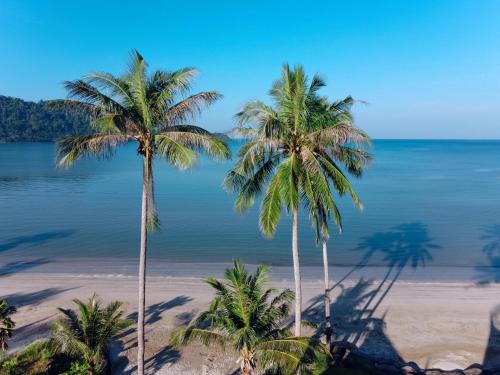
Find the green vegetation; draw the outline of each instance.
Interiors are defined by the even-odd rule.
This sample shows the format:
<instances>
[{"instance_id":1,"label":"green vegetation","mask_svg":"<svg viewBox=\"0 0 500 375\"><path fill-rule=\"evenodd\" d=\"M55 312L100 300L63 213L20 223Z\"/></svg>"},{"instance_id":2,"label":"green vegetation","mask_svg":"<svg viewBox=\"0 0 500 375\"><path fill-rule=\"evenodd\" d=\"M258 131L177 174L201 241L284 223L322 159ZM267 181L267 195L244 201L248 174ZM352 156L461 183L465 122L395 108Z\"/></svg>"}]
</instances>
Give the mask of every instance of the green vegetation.
<instances>
[{"instance_id":1,"label":"green vegetation","mask_svg":"<svg viewBox=\"0 0 500 375\"><path fill-rule=\"evenodd\" d=\"M130 325L132 321L122 318L123 313L120 302L114 302L102 308L97 296L92 296L87 303L74 299L74 303L78 306L79 314L70 309L59 309L65 316L54 323L50 339L38 341L29 346L17 355L7 357L0 362L0 375L40 375L44 374L85 375L96 375L105 374L108 366L108 346L112 338L123 329Z\"/></svg>"},{"instance_id":2,"label":"green vegetation","mask_svg":"<svg viewBox=\"0 0 500 375\"><path fill-rule=\"evenodd\" d=\"M364 151L354 146L368 142L368 136L354 126L348 109L354 100L350 97L337 102L330 103L327 98L319 96L318 92L326 83L316 74L309 80L300 66L293 69L284 64L281 77L272 87L269 94L275 106L270 106L260 101L253 101L246 104L237 116L240 123L239 131L250 137L250 141L241 148L238 155L240 159L234 168L225 178L226 189L237 194L235 206L238 211L247 211L254 203L256 198L264 191L259 220L261 231L267 236L271 236L275 233L283 207L292 217L292 249L295 285L295 336L301 336L301 318L302 302L298 239L298 214L301 205L308 211L312 221L315 222L319 206L328 212L337 212L330 185L340 194L349 193L356 204L360 201L340 166L355 174L370 156ZM244 127L255 123L255 127Z\"/></svg>"},{"instance_id":3,"label":"green vegetation","mask_svg":"<svg viewBox=\"0 0 500 375\"><path fill-rule=\"evenodd\" d=\"M12 332L15 326L15 322L12 320L11 316L17 311L14 306L10 306L6 300L0 300L0 348L3 352L8 350L8 345L7 340L12 337Z\"/></svg>"},{"instance_id":4,"label":"green vegetation","mask_svg":"<svg viewBox=\"0 0 500 375\"><path fill-rule=\"evenodd\" d=\"M48 341L39 341L27 347L24 351L17 355L3 360L0 364L0 374L5 375L44 374L48 372L53 359L54 354L53 345Z\"/></svg>"},{"instance_id":5,"label":"green vegetation","mask_svg":"<svg viewBox=\"0 0 500 375\"><path fill-rule=\"evenodd\" d=\"M287 374L295 374L301 368L301 373L305 373L314 365L314 361L323 348L321 344L308 337L292 337L290 327L286 323L289 316L290 305L294 298L293 292L285 290L276 295L276 289L265 289L268 272L267 266L259 266L254 274L250 274L241 262L235 260L233 269L226 269L224 282L211 277L205 280L215 291L216 295L210 304L208 310L204 311L187 326L180 329L173 338L172 344L176 345L187 344L194 340L198 340L207 345L215 344L224 347L229 347L238 353L241 373L250 375L256 367L262 371L276 371Z\"/></svg>"},{"instance_id":6,"label":"green vegetation","mask_svg":"<svg viewBox=\"0 0 500 375\"><path fill-rule=\"evenodd\" d=\"M46 102L41 101L37 103L0 95L0 142L43 142L54 141L64 136L82 134L86 134L92 131L89 122L88 117L79 111L70 110L62 108L56 109L49 109Z\"/></svg>"},{"instance_id":7,"label":"green vegetation","mask_svg":"<svg viewBox=\"0 0 500 375\"><path fill-rule=\"evenodd\" d=\"M55 344L50 340L41 340L25 348L23 351L16 355L8 357L0 361L0 375L41 375L45 374L52 375L61 374L70 369L72 359L61 353L57 349Z\"/></svg>"},{"instance_id":8,"label":"green vegetation","mask_svg":"<svg viewBox=\"0 0 500 375\"><path fill-rule=\"evenodd\" d=\"M82 368L88 368L88 374L92 375L103 374L108 366L108 344L115 335L125 328L132 324L132 320L122 319L123 314L122 303L115 301L103 308L98 298L94 295L85 303L77 299L73 302L78 306L79 314L71 309L59 309L65 317L53 323L52 336L54 342L58 347L61 352L78 359L79 363L73 365L72 371L76 371Z\"/></svg>"},{"instance_id":9,"label":"green vegetation","mask_svg":"<svg viewBox=\"0 0 500 375\"><path fill-rule=\"evenodd\" d=\"M191 167L197 161L197 151L203 151L207 156L217 159L230 159L230 152L226 144L213 136L207 131L199 127L186 124L206 106L218 100L221 96L218 92L202 92L185 97L190 90L197 71L192 68L186 68L171 72L158 70L148 75L146 62L137 51L133 51L128 71L120 78L108 73L91 73L82 79L64 83L71 99L52 102L52 107L57 108L61 106L85 111L93 117L92 124L95 133L82 136L67 137L59 143L59 159L61 165L69 166L75 161L87 155L94 155L104 157L111 156L115 147L126 142L133 141L137 142L137 151L143 161L143 185L141 219L141 234L139 278L138 335L138 375L144 375L144 332L147 232L160 226L154 203L153 161L155 157L163 160L177 168L184 169Z\"/></svg>"}]
</instances>

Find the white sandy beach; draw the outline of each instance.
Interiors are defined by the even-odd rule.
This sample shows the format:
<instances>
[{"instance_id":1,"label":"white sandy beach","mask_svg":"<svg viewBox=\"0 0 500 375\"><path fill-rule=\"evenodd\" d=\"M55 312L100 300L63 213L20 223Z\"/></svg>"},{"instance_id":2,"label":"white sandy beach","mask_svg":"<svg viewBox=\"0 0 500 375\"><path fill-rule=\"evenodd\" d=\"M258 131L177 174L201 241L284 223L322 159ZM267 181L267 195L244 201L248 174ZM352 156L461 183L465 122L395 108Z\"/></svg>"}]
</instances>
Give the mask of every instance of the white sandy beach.
<instances>
[{"instance_id":1,"label":"white sandy beach","mask_svg":"<svg viewBox=\"0 0 500 375\"><path fill-rule=\"evenodd\" d=\"M348 338L366 351L386 356L400 356L406 361L416 361L421 367L463 368L474 363L500 361L500 285L478 286L470 282L445 282L434 283L397 281L391 286L390 282L347 280L336 286L333 292L333 311L338 339ZM105 301L117 299L124 302L128 313L133 314L136 306L137 280L135 276L80 275L59 273L15 273L1 278L0 295L18 307L18 312L14 317L18 325L10 348L14 351L39 338L47 337L50 322L58 316L57 307L71 307L73 298L85 299L95 292ZM178 351L166 348L170 334L174 329L206 306L213 293L198 278L176 277L152 277L148 280L147 299L148 307L147 348L149 373L190 374L222 374L237 366L233 356L197 346ZM133 374L135 355L134 332L128 332L113 348L115 373ZM305 298L304 309L308 318L318 321L322 319L322 285L320 281L305 280L303 287ZM274 280L271 285L281 288L293 286L291 282Z\"/></svg>"}]
</instances>

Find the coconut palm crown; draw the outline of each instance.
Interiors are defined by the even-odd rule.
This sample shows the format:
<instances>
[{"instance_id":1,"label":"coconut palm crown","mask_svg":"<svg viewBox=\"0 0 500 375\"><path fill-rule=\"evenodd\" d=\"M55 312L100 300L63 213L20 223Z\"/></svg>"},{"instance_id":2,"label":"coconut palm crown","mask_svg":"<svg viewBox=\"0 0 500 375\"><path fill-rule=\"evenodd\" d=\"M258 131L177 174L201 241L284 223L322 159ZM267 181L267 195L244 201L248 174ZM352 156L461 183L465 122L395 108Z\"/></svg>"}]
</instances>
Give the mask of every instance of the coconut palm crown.
<instances>
[{"instance_id":1,"label":"coconut palm crown","mask_svg":"<svg viewBox=\"0 0 500 375\"><path fill-rule=\"evenodd\" d=\"M193 165L197 159L197 151L202 151L209 157L216 159L230 159L230 152L226 144L211 135L208 131L189 123L201 110L221 97L218 92L204 92L188 95L197 72L194 68L186 68L174 71L157 70L148 75L146 62L137 51L133 51L128 69L124 75L118 77L108 73L92 73L79 80L66 82L65 86L69 94L69 99L52 102L52 106L62 106L74 108L83 111L91 116L94 133L81 136L70 136L60 141L58 147L60 165L68 166L81 157L92 155L100 157L110 157L117 146L129 142L136 142L138 155L143 159L143 184L141 218L141 235L139 265L138 347L138 375L144 374L144 326L147 240L148 232L160 226L154 202L153 159L161 159L180 169L185 169Z\"/></svg>"},{"instance_id":2,"label":"coconut palm crown","mask_svg":"<svg viewBox=\"0 0 500 375\"><path fill-rule=\"evenodd\" d=\"M86 303L76 299L74 301L78 308L78 313L71 309L58 309L62 312L63 317L55 322L52 328L52 335L55 342L62 351L74 357L88 365L93 375L101 374L105 372L107 366L108 346L112 338L122 330L132 324L132 321L128 319L123 319L122 303L118 302L113 302L103 308L99 299L94 295Z\"/></svg>"},{"instance_id":3,"label":"coconut palm crown","mask_svg":"<svg viewBox=\"0 0 500 375\"><path fill-rule=\"evenodd\" d=\"M361 204L342 169L359 176L362 167L369 159L369 154L360 147L369 142L369 137L354 125L350 110L354 101L351 96L339 101L331 102L325 97L321 97L318 92L326 83L316 74L309 80L301 66L291 69L287 64L282 67L282 77L276 81L269 92L272 106L258 100L247 103L236 116L240 131L251 139L239 151L239 161L226 177L224 183L227 190L237 194L235 204L236 210L244 212L252 206L259 195L264 194L260 209L259 226L264 235L273 236L280 220L283 208L292 216L292 250L294 270L296 302L295 311L295 335L300 336L301 306L301 290L298 245L298 213L301 206L307 210L313 223L317 217L318 207L339 217L338 210L332 197L332 187L341 195L348 193L357 205Z\"/></svg>"},{"instance_id":4,"label":"coconut palm crown","mask_svg":"<svg viewBox=\"0 0 500 375\"><path fill-rule=\"evenodd\" d=\"M235 261L233 269L225 270L225 281L220 281L214 278L209 278L204 281L215 290L215 297L210 304L208 310L204 311L187 326L180 329L172 339L172 345L185 345L197 339L206 345L215 344L235 350L239 355L241 374L251 374L256 367L262 371L278 371L285 374L295 374L299 369L306 370L312 363L318 352L322 348L320 344L307 337L292 337L288 322L290 305L294 298L293 291L285 290L279 293L274 289L265 287L268 273L268 266L258 266L255 274L249 273L240 261Z\"/></svg>"},{"instance_id":5,"label":"coconut palm crown","mask_svg":"<svg viewBox=\"0 0 500 375\"><path fill-rule=\"evenodd\" d=\"M58 143L59 165L69 166L82 157L92 155L100 157L110 157L116 146L131 141L137 142L137 152L148 162L144 170L150 192L148 196L148 226L151 231L159 224L154 203L152 176L152 158L157 157L180 169L190 168L197 160L197 151L203 151L208 156L217 159L230 159L230 152L226 144L214 137L207 130L187 123L192 119L204 108L222 97L218 92L210 91L187 96L198 73L195 68L185 68L175 71L156 70L151 75L147 74L148 64L137 51L132 51L129 69L123 76L118 77L108 73L91 73L81 79L63 83L69 95L69 99L52 101L51 106L64 106L81 110L90 115L95 132L89 135L65 137Z\"/></svg>"}]
</instances>

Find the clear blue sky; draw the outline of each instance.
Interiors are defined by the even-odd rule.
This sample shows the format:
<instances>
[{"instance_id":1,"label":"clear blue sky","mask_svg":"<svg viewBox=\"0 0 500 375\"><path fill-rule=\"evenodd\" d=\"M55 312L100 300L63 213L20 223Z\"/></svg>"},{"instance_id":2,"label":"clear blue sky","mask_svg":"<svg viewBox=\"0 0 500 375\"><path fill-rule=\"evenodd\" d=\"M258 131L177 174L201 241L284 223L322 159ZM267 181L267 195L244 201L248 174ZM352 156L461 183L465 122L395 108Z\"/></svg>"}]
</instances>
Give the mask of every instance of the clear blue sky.
<instances>
[{"instance_id":1,"label":"clear blue sky","mask_svg":"<svg viewBox=\"0 0 500 375\"><path fill-rule=\"evenodd\" d=\"M90 71L122 72L129 50L136 47L154 67L173 69L185 66L196 66L201 72L197 90L214 89L224 94L225 98L204 114L199 123L212 130L228 130L234 125L232 116L247 99L264 98L271 83L279 75L281 63L303 64L309 73L318 72L327 78L328 86L323 92L334 99L349 94L370 104L355 108L356 122L376 138L500 138L500 0L324 1L150 1L40 1L0 0L0 94L34 100L64 97L61 81L77 78Z\"/></svg>"}]
</instances>

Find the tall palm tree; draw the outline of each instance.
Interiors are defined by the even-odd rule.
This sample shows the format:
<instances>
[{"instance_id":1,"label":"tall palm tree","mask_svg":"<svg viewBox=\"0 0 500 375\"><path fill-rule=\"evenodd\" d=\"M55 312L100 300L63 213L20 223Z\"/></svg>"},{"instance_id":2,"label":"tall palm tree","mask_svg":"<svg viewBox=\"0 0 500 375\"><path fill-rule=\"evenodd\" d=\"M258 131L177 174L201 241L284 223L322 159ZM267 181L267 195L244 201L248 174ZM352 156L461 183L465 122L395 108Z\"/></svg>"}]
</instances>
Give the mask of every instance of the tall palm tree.
<instances>
[{"instance_id":1,"label":"tall palm tree","mask_svg":"<svg viewBox=\"0 0 500 375\"><path fill-rule=\"evenodd\" d=\"M341 214L335 201L330 207L324 207L320 198L317 197L315 204L309 206L309 212L314 226L316 230L316 243L322 245L322 252L324 276L324 297L325 319L325 334L327 343L330 348L331 344L332 330L330 287L328 252L327 243L330 237L329 222L332 215L334 222L339 231L342 232L342 221ZM352 145L345 139L337 138L337 144L329 145L333 150L332 155L345 166L349 173L359 178L362 174L364 166L371 161L371 155L364 151L359 149L352 153L349 149ZM351 112L352 105L354 104L352 97L348 97L343 100L329 104L326 100L324 101L323 114L327 119L324 124L334 123L334 122L346 124L353 126L353 118ZM339 196L343 196L346 190L342 184L333 184ZM369 144L369 138L365 137L356 139L356 143L365 145ZM354 202L357 207L362 209L363 205L357 196L355 196ZM355 193L351 187L351 195ZM343 183L350 184L349 180Z\"/></svg>"},{"instance_id":2,"label":"tall palm tree","mask_svg":"<svg viewBox=\"0 0 500 375\"><path fill-rule=\"evenodd\" d=\"M62 351L81 360L84 364L88 365L92 375L103 374L107 368L108 362L108 346L112 338L122 330L132 324L131 320L123 319L122 303L116 301L111 303L105 307L101 307L101 303L95 294L85 303L77 299L72 301L78 306L79 314L71 309L58 309L63 313L64 317L55 322L52 329L52 334L54 341Z\"/></svg>"},{"instance_id":3,"label":"tall palm tree","mask_svg":"<svg viewBox=\"0 0 500 375\"><path fill-rule=\"evenodd\" d=\"M7 339L12 338L12 332L15 326L15 322L13 321L11 317L17 310L15 306L10 306L6 300L0 300L0 349L3 351L8 351L8 346Z\"/></svg>"},{"instance_id":4,"label":"tall palm tree","mask_svg":"<svg viewBox=\"0 0 500 375\"><path fill-rule=\"evenodd\" d=\"M289 290L285 290L276 295L276 289L265 289L269 267L263 266L258 266L255 274L250 274L240 261L235 261L233 269L227 269L225 273L226 281L220 281L214 278L209 278L204 281L214 288L216 295L210 304L208 310L204 311L187 326L180 329L172 339L172 345L185 345L195 340L199 340L206 345L215 344L232 347L239 355L240 370L242 374L249 375L258 367L262 372L273 370L279 373L291 374L306 368L311 365L318 352L322 347L319 343L305 337L291 337L291 332L286 323L289 313L290 305L295 295Z\"/></svg>"},{"instance_id":5,"label":"tall palm tree","mask_svg":"<svg viewBox=\"0 0 500 375\"><path fill-rule=\"evenodd\" d=\"M292 217L292 251L295 285L295 336L301 336L301 318L302 300L298 242L298 217L301 204L311 211L311 207L315 207L318 200L325 209L332 210L334 205L329 185L330 181L336 190L350 193L356 203L358 199L337 162L340 161L349 169L366 157L365 152L347 144L368 140L366 135L341 116L333 116L343 104L334 105L329 103L327 99L318 95L318 90L326 84L317 74L309 80L300 66L291 69L287 64L282 67L282 76L272 87L269 93L274 105L268 105L260 101L248 102L237 115L241 131L247 134L252 139L239 150L240 160L225 178L225 185L228 191L237 193L235 204L236 210L245 211L252 206L256 198L265 190L261 206L259 222L262 233L270 237L275 233L283 206ZM350 97L340 103L352 101ZM249 123L257 126L245 127ZM337 146L344 143L342 148Z\"/></svg>"},{"instance_id":6,"label":"tall palm tree","mask_svg":"<svg viewBox=\"0 0 500 375\"><path fill-rule=\"evenodd\" d=\"M327 345L330 349L332 344L333 326L331 315L331 298L330 296L331 292L329 270L329 265L327 243L330 237L330 233L328 223L330 219L331 213L326 210L318 203L315 208L316 212L311 212L311 216L313 217L313 225L316 229L316 243L318 246L321 242L322 248L322 254L324 277L324 298L325 320L325 328L324 333L325 333ZM342 222L340 212L335 203L333 213L335 223L341 233L342 230Z\"/></svg>"},{"instance_id":7,"label":"tall palm tree","mask_svg":"<svg viewBox=\"0 0 500 375\"><path fill-rule=\"evenodd\" d=\"M215 138L207 131L197 126L186 124L205 107L221 97L217 92L202 92L187 96L197 72L194 68L186 68L171 72L158 70L148 75L146 62L137 51L133 51L128 71L122 76L118 77L108 73L91 73L82 79L65 83L70 99L53 103L56 106L61 104L82 110L92 115L95 133L82 136L68 137L60 141L59 146L60 165L70 165L76 160L86 155L111 156L116 146L131 141L136 142L138 155L143 158L143 183L141 217L141 230L139 276L138 330L138 373L142 375L144 371L144 324L146 269L146 256L148 232L160 226L154 204L153 159L159 158L180 169L185 169L193 165L197 158L197 151L203 151L207 156L217 159L230 159L230 152L226 144Z\"/></svg>"}]
</instances>

